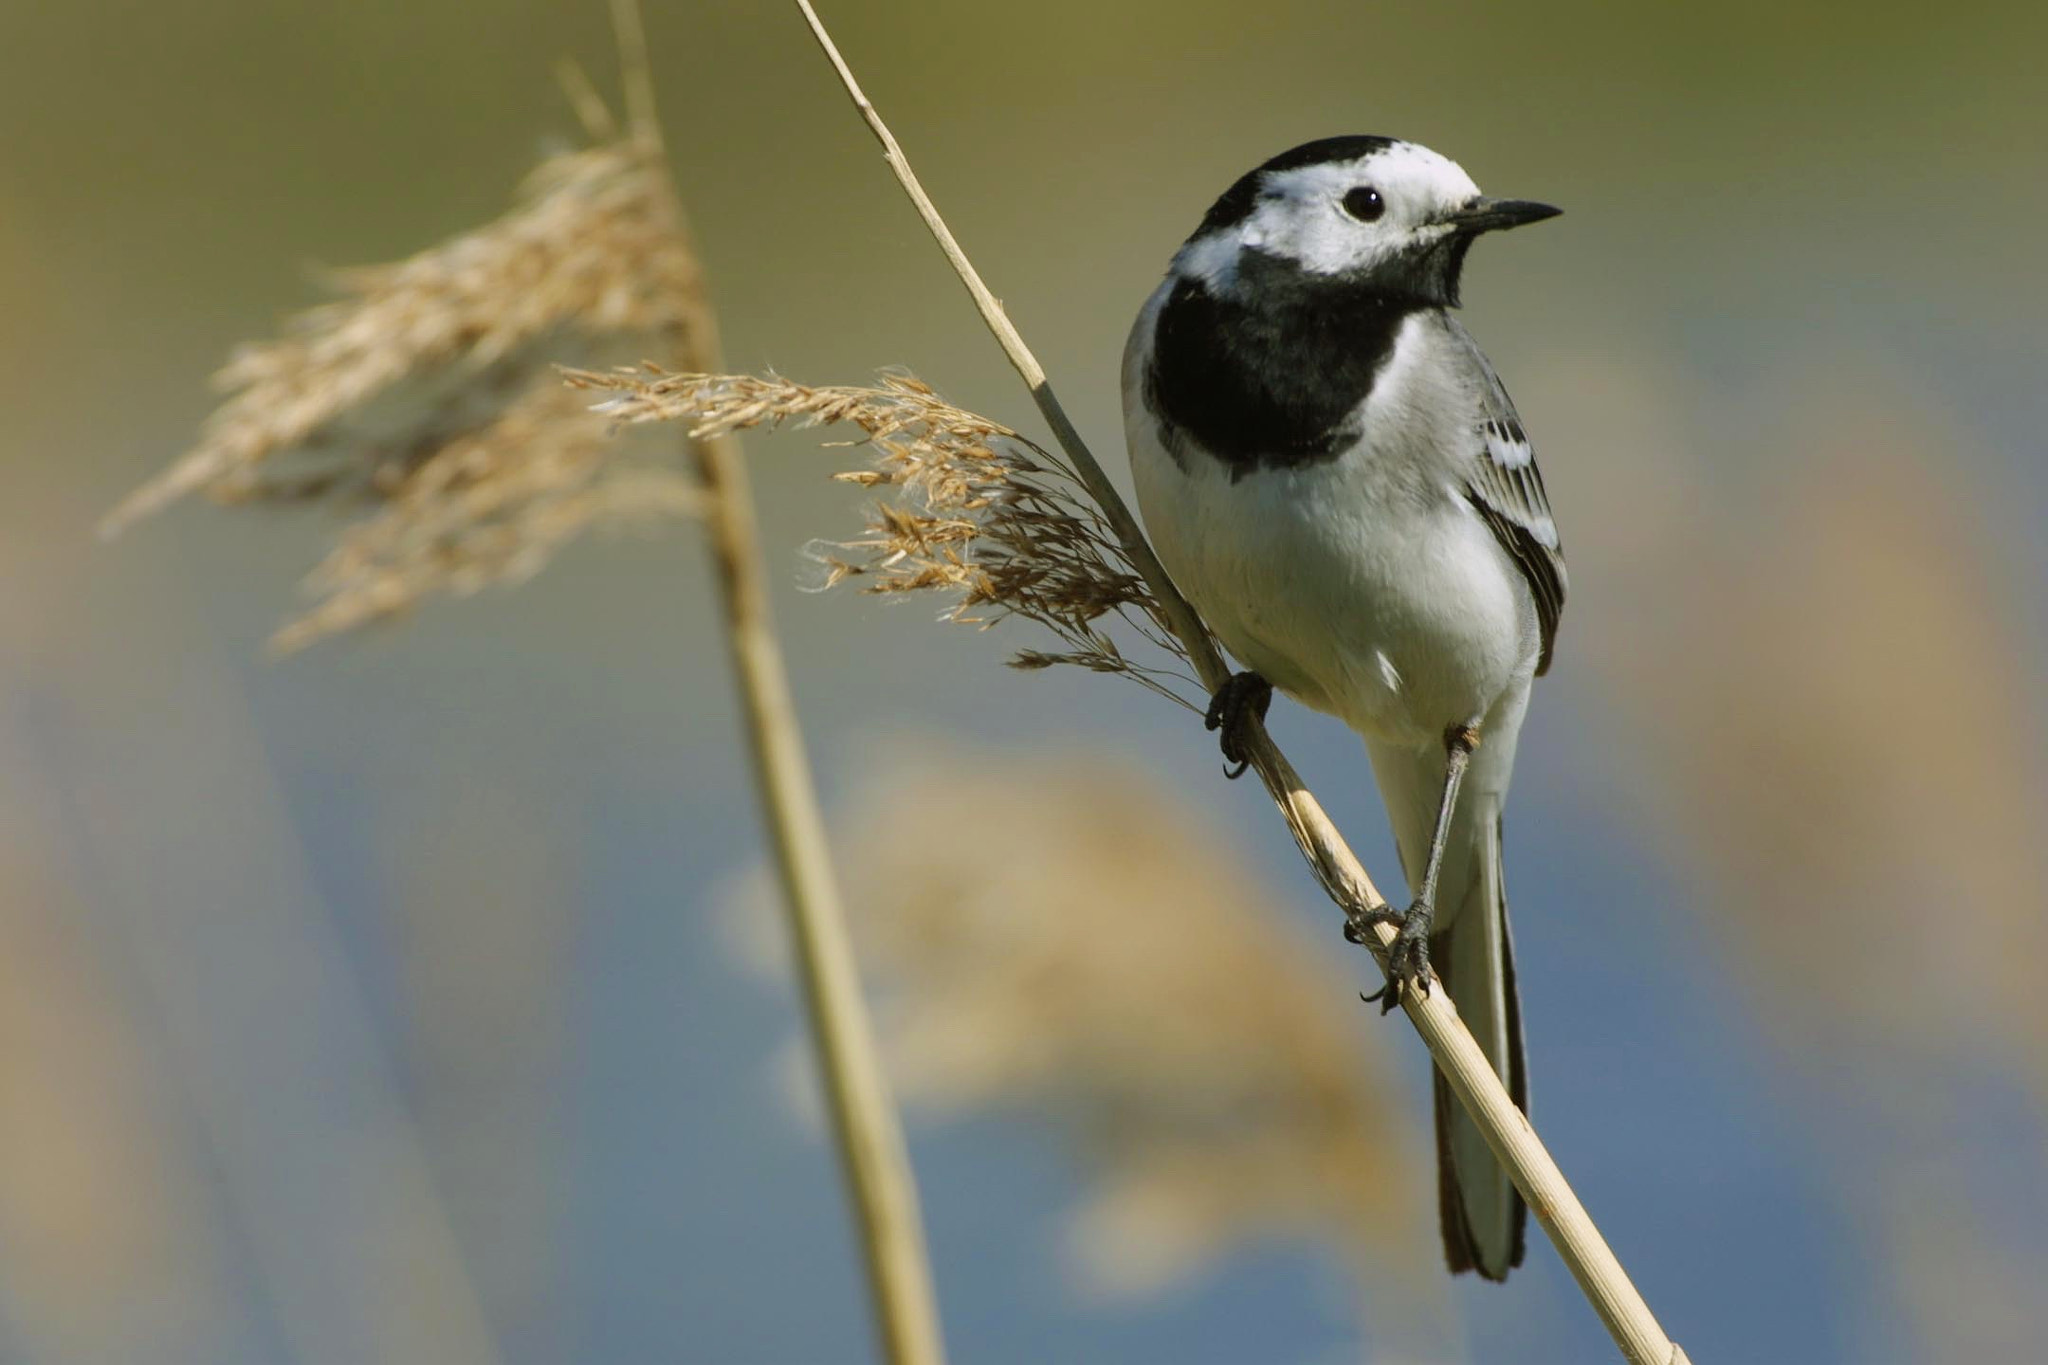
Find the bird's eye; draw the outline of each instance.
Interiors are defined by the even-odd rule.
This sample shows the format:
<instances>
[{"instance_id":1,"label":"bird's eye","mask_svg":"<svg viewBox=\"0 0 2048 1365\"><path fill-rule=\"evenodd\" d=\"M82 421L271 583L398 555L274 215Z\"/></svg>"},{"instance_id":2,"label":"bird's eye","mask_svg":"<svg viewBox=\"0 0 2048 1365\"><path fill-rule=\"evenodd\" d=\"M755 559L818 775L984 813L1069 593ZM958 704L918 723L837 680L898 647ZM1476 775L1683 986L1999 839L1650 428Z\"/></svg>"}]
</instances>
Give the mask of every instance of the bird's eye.
<instances>
[{"instance_id":1,"label":"bird's eye","mask_svg":"<svg viewBox=\"0 0 2048 1365\"><path fill-rule=\"evenodd\" d=\"M1342 207L1348 215L1361 222L1372 222L1380 218L1384 212L1385 205L1378 191L1370 186L1361 186L1348 191L1343 198Z\"/></svg>"}]
</instances>

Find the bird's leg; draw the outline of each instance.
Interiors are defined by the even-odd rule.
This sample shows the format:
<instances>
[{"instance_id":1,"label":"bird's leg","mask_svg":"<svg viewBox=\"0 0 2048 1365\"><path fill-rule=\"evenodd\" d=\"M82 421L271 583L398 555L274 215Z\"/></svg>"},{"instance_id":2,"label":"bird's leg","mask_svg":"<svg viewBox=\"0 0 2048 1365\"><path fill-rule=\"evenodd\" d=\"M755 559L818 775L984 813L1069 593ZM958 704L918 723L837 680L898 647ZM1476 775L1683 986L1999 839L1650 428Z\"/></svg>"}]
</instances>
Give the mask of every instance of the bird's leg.
<instances>
[{"instance_id":1,"label":"bird's leg","mask_svg":"<svg viewBox=\"0 0 2048 1365\"><path fill-rule=\"evenodd\" d=\"M1253 723L1263 721L1271 701L1273 688L1259 673L1247 671L1234 674L1215 692L1205 717L1205 729L1221 731L1220 746L1226 761L1234 766L1225 770L1229 779L1239 778L1250 764L1247 729Z\"/></svg>"},{"instance_id":2,"label":"bird's leg","mask_svg":"<svg viewBox=\"0 0 2048 1365\"><path fill-rule=\"evenodd\" d=\"M1446 762L1443 790L1423 877L1415 901L1399 920L1399 934L1388 952L1388 984L1368 999L1380 1000L1384 1013L1395 1007L1403 990L1412 989L1426 995L1431 971L1428 950L1428 939L1434 916L1436 888L1443 855L1464 774L1480 737L1477 728L1467 725L1452 725L1444 734Z\"/></svg>"}]
</instances>

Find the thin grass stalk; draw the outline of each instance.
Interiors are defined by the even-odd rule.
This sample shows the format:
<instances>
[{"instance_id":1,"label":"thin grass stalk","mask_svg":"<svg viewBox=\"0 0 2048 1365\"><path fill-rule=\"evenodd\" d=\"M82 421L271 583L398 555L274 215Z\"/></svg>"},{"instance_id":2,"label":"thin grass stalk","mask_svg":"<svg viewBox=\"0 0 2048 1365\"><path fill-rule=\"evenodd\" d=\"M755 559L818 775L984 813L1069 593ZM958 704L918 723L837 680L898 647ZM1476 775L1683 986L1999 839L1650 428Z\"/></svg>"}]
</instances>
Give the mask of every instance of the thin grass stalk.
<instances>
[{"instance_id":1,"label":"thin grass stalk","mask_svg":"<svg viewBox=\"0 0 2048 1365\"><path fill-rule=\"evenodd\" d=\"M944 1353L918 1198L897 1114L882 1069L861 989L837 882L777 638L767 608L752 503L737 439L724 436L690 442L692 458L710 502L706 527L766 822L772 835L813 1043L826 1090L836 1146L857 1213L864 1263L885 1357L893 1365L942 1365Z\"/></svg>"},{"instance_id":2,"label":"thin grass stalk","mask_svg":"<svg viewBox=\"0 0 2048 1365\"><path fill-rule=\"evenodd\" d=\"M765 822L771 835L814 1053L822 1077L836 1150L855 1209L865 1272L884 1358L892 1365L944 1365L944 1349L920 1208L901 1124L887 1084L862 990L826 832L768 599L752 496L739 441L730 433L685 442L707 500L704 522ZM640 17L636 0L612 0L621 49L630 128L656 155L661 151ZM721 368L716 315L706 303L688 329L682 364L699 369Z\"/></svg>"},{"instance_id":3,"label":"thin grass stalk","mask_svg":"<svg viewBox=\"0 0 2048 1365\"><path fill-rule=\"evenodd\" d=\"M1513 1102L1443 990L1436 988L1425 994L1402 992L1402 1005L1458 1099L1475 1120L1630 1365L1688 1365L1684 1352L1666 1335L1529 1122ZM948 228L895 140L808 0L795 2L860 115L884 150L885 159L1012 365L1026 384L1053 434L1159 603L1205 686L1214 693L1231 673L1199 616L1166 575L1133 515L1067 416L1037 360ZM1247 751L1305 857L1350 924L1370 928L1368 943L1383 970L1397 930L1384 924L1364 925L1365 911L1386 905L1355 853L1259 723L1253 726Z\"/></svg>"}]
</instances>

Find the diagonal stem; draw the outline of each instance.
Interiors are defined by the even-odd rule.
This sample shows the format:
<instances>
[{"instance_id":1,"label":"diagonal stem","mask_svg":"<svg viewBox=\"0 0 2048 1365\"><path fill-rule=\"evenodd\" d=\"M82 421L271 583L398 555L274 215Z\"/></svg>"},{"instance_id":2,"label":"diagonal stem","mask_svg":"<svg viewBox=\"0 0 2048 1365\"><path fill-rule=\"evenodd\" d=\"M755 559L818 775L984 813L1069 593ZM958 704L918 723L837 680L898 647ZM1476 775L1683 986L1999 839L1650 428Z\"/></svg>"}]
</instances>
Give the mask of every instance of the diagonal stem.
<instances>
[{"instance_id":1,"label":"diagonal stem","mask_svg":"<svg viewBox=\"0 0 2048 1365\"><path fill-rule=\"evenodd\" d=\"M1443 990L1403 992L1403 1006L1459 1100L1485 1135L1630 1365L1687 1365L1684 1353L1663 1331L1524 1115L1520 1113ZM1040 365L939 215L893 135L859 85L809 0L795 2L864 121L884 149L885 160L970 295L985 323L1028 388L1059 443L1162 608L1165 618L1211 693L1227 682L1229 670L1197 613L1170 581L1124 501L1067 417ZM1246 725L1247 750L1304 856L1351 923L1387 904L1324 810L1258 722ZM1377 923L1368 942L1383 968L1398 931Z\"/></svg>"}]
</instances>

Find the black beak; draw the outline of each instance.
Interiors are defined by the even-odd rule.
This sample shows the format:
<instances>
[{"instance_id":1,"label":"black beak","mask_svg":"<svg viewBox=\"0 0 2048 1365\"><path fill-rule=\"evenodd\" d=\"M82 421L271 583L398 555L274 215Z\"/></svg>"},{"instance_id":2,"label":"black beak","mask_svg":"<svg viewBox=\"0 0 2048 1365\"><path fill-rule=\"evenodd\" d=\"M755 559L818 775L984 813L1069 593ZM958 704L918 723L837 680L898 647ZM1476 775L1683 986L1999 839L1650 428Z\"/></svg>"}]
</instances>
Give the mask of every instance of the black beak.
<instances>
[{"instance_id":1,"label":"black beak","mask_svg":"<svg viewBox=\"0 0 2048 1365\"><path fill-rule=\"evenodd\" d=\"M1559 215L1563 211L1553 206L1534 201L1498 199L1479 196L1445 219L1460 233L1471 235L1530 224Z\"/></svg>"}]
</instances>

